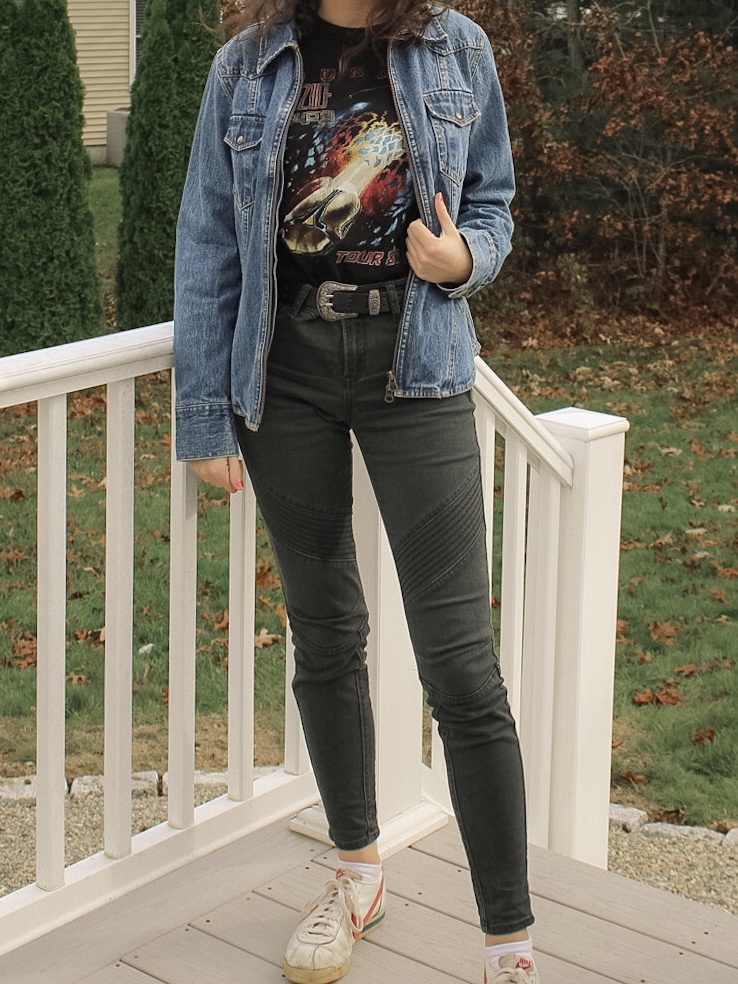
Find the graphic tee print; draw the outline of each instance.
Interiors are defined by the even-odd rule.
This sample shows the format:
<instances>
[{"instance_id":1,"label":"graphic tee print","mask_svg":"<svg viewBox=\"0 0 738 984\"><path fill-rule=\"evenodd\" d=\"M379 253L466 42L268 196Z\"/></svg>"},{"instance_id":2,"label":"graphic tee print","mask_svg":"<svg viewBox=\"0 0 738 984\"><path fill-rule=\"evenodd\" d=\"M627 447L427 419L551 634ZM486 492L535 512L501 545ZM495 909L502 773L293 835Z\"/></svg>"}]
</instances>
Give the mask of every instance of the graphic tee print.
<instances>
[{"instance_id":1,"label":"graphic tee print","mask_svg":"<svg viewBox=\"0 0 738 984\"><path fill-rule=\"evenodd\" d=\"M280 213L281 229L278 248L279 278L318 285L327 280L363 284L405 277L408 271L405 247L407 225L418 215L408 157L387 74L386 57L381 60L371 51L351 63L343 75L339 76L339 61L343 49L356 43L362 33L319 20L302 51L305 81L289 128L285 152L285 184Z\"/></svg>"}]
</instances>

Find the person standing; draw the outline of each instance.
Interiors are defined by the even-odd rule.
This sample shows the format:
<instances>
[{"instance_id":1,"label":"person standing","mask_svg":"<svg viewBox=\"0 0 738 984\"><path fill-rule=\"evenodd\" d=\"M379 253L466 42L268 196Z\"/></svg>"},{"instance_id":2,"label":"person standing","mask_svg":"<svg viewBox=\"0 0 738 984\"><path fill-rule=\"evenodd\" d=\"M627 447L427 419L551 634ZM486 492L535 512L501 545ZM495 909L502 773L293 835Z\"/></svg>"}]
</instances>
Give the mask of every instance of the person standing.
<instances>
[{"instance_id":1,"label":"person standing","mask_svg":"<svg viewBox=\"0 0 738 984\"><path fill-rule=\"evenodd\" d=\"M284 954L284 976L296 984L329 984L349 971L353 943L382 925L386 891L377 841L373 723L365 656L368 622L352 534L351 436L361 448L395 558L418 671L443 742L452 798L469 864L485 945L485 984L540 984L527 928L533 923L527 880L524 784L519 745L492 639L479 453L471 397L478 346L467 298L495 278L510 248L514 177L504 106L489 41L477 24L443 5L411 0L262 0L248 4L244 28L221 49L213 62L198 121L178 225L175 296L176 452L204 480L233 494L243 488L243 458L277 557L295 649L294 693L340 866L319 897L307 904Z\"/></svg>"}]
</instances>

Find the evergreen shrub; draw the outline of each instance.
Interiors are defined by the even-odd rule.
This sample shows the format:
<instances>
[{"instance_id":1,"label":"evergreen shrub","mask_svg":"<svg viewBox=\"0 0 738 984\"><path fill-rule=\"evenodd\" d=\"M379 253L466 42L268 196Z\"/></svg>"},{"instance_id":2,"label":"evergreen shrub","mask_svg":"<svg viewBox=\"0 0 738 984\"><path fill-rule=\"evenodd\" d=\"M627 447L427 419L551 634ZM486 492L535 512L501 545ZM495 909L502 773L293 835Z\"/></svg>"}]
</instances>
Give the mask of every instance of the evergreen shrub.
<instances>
[{"instance_id":1,"label":"evergreen shrub","mask_svg":"<svg viewBox=\"0 0 738 984\"><path fill-rule=\"evenodd\" d=\"M0 224L0 356L75 340L102 332L100 292L95 266L93 221L87 198L91 167L82 139L83 90L76 63L76 44L64 0L0 0Z\"/></svg>"},{"instance_id":2,"label":"evergreen shrub","mask_svg":"<svg viewBox=\"0 0 738 984\"><path fill-rule=\"evenodd\" d=\"M132 89L124 159L120 175L122 207L116 287L118 328L128 329L171 319L173 314L173 284L176 223L200 101L210 65L218 45L219 6L217 0L148 0L144 19L137 73Z\"/></svg>"}]
</instances>

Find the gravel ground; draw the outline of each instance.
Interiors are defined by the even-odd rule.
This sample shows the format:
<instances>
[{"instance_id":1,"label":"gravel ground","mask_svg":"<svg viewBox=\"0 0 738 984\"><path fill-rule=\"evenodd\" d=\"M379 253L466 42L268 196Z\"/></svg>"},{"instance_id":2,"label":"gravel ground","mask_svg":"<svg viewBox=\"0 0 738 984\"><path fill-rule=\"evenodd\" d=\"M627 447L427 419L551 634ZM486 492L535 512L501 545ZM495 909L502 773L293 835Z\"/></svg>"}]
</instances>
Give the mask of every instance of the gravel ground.
<instances>
[{"instance_id":1,"label":"gravel ground","mask_svg":"<svg viewBox=\"0 0 738 984\"><path fill-rule=\"evenodd\" d=\"M701 842L685 837L667 841L650 839L637 833L628 833L610 829L609 867L612 871L688 898L712 905L738 915L738 845L728 849L719 844ZM0 896L33 881L35 877L35 806L22 802L0 799ZM103 804L101 795L91 795L81 799L67 798L66 812L67 846L67 864L102 850ZM167 797L146 797L133 801L133 834L166 820ZM198 804L224 792L217 787L202 790L197 800Z\"/></svg>"},{"instance_id":2,"label":"gravel ground","mask_svg":"<svg viewBox=\"0 0 738 984\"><path fill-rule=\"evenodd\" d=\"M35 805L23 802L0 798L0 896L35 881ZM103 796L91 795L80 799L67 796L65 812L66 830L66 861L68 865L103 850ZM132 800L132 831L133 835L167 820L167 797L144 797ZM227 787L211 787L196 795L196 806L225 792Z\"/></svg>"},{"instance_id":3,"label":"gravel ground","mask_svg":"<svg viewBox=\"0 0 738 984\"><path fill-rule=\"evenodd\" d=\"M672 840L652 839L637 833L628 833L611 829L609 833L609 870L691 899L718 907L738 915L738 844L728 849L719 843L696 841L688 837L680 837Z\"/></svg>"}]
</instances>

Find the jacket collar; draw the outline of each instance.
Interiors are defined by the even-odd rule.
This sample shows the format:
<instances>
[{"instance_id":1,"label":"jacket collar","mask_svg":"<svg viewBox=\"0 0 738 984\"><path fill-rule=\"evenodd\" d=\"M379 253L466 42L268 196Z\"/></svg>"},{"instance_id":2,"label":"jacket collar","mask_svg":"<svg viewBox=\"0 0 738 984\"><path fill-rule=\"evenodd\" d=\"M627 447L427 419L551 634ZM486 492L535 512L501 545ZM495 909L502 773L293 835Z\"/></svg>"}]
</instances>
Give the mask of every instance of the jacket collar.
<instances>
[{"instance_id":1,"label":"jacket collar","mask_svg":"<svg viewBox=\"0 0 738 984\"><path fill-rule=\"evenodd\" d=\"M295 28L292 23L276 25L269 33L261 38L257 69L258 74L262 74L273 59L288 47L297 48L297 37Z\"/></svg>"}]
</instances>

